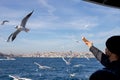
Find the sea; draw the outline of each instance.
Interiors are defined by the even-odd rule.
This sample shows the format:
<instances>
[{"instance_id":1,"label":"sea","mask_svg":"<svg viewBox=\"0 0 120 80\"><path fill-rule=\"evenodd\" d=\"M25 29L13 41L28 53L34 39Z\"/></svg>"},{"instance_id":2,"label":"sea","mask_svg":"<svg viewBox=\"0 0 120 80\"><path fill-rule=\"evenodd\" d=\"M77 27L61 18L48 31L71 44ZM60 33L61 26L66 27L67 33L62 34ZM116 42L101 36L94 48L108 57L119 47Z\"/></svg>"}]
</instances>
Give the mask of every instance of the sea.
<instances>
[{"instance_id":1,"label":"sea","mask_svg":"<svg viewBox=\"0 0 120 80\"><path fill-rule=\"evenodd\" d=\"M100 63L96 58L88 58L90 59L84 58L71 58L70 63L71 64L66 64L64 60L61 58L29 58L21 57L23 58L7 59L0 59L0 80L89 80L90 75L97 70L102 69L103 67ZM66 58L66 60L69 60L69 58ZM39 66L42 65L42 68Z\"/></svg>"}]
</instances>

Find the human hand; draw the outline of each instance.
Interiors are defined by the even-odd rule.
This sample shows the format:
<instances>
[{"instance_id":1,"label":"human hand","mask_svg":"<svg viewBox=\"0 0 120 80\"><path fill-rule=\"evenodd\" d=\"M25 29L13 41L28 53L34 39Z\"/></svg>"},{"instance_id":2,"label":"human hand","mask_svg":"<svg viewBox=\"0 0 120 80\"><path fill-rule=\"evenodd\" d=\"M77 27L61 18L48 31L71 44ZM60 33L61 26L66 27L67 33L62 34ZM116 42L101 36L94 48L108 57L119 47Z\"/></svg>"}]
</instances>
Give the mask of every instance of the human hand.
<instances>
[{"instance_id":1,"label":"human hand","mask_svg":"<svg viewBox=\"0 0 120 80\"><path fill-rule=\"evenodd\" d=\"M94 45L93 44L93 43L85 38L86 37L82 37L82 39L89 48Z\"/></svg>"}]
</instances>

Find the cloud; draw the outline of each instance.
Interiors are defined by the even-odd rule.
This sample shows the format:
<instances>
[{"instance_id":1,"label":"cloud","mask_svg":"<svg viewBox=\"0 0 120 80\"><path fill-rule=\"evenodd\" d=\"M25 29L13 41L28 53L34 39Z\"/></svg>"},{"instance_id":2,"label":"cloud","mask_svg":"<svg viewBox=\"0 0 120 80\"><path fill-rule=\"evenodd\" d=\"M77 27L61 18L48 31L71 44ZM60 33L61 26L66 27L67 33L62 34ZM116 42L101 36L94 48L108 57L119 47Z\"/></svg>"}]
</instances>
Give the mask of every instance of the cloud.
<instances>
[{"instance_id":1,"label":"cloud","mask_svg":"<svg viewBox=\"0 0 120 80\"><path fill-rule=\"evenodd\" d=\"M27 47L27 49L29 49L29 52L35 52L35 51L54 51L54 50L59 50L60 47L61 45L64 45L65 42L65 40L62 40L62 39L45 39L45 40L41 40L41 39L40 40L38 39L39 40L31 39L31 40L30 39L27 39L28 38L24 39L22 38L22 39L19 39L19 43L22 43L22 44L18 44L18 43L16 45L19 45L17 47L19 47L21 50L22 48ZM23 44L26 44L26 45L23 45ZM15 43L14 43L15 44ZM32 46L31 46L32 45ZM34 50L34 51L33 51Z\"/></svg>"},{"instance_id":2,"label":"cloud","mask_svg":"<svg viewBox=\"0 0 120 80\"><path fill-rule=\"evenodd\" d=\"M56 8L49 4L47 0L38 0L40 4L41 5L45 8L46 8L49 14L49 15L53 15L53 13L56 9Z\"/></svg>"},{"instance_id":3,"label":"cloud","mask_svg":"<svg viewBox=\"0 0 120 80\"><path fill-rule=\"evenodd\" d=\"M86 20L74 20L76 21L72 21L67 24L70 26L72 27L70 28L83 30L88 30L97 26L97 23L93 22L88 21L90 22L86 22Z\"/></svg>"},{"instance_id":4,"label":"cloud","mask_svg":"<svg viewBox=\"0 0 120 80\"><path fill-rule=\"evenodd\" d=\"M114 27L113 29L109 29L108 31L99 32L98 35L100 37L106 37L114 35L120 35L120 34L119 30L120 32L120 27Z\"/></svg>"},{"instance_id":5,"label":"cloud","mask_svg":"<svg viewBox=\"0 0 120 80\"><path fill-rule=\"evenodd\" d=\"M1 17L10 19L23 17L23 15L27 14L25 10L17 10L7 7L2 6L0 7L1 13ZM7 14L6 15L6 13L7 13Z\"/></svg>"},{"instance_id":6,"label":"cloud","mask_svg":"<svg viewBox=\"0 0 120 80\"><path fill-rule=\"evenodd\" d=\"M111 36L116 35L120 35L119 30L120 32L120 27L114 27L113 29L109 29L109 30L102 31L95 33L94 32L92 33L88 33L88 35L86 34L87 35L84 34L86 38L90 39L93 43L99 46L101 46L101 43L103 48L104 44L108 37L109 38ZM89 35L91 34L92 36Z\"/></svg>"},{"instance_id":7,"label":"cloud","mask_svg":"<svg viewBox=\"0 0 120 80\"><path fill-rule=\"evenodd\" d=\"M69 20L64 20L64 21L61 19L57 20L59 21L55 20L50 20L52 21L49 20L47 21L43 19L44 20L37 18L35 20L35 18L28 21L27 25L25 26L33 30L35 30L39 29L39 31L44 32L41 30L52 30L56 31L65 30L73 30L73 31L77 30L81 30L86 31L84 30L89 30L93 29L93 28L98 26L99 24L98 22L97 24L97 19L94 17L87 16L86 18L85 16L81 17L80 16L76 18L69 18Z\"/></svg>"},{"instance_id":8,"label":"cloud","mask_svg":"<svg viewBox=\"0 0 120 80\"><path fill-rule=\"evenodd\" d=\"M95 44L103 44L106 38L110 36L115 34L119 34L120 28L118 27L112 27L119 25L120 20L119 17L119 11L115 9L114 10L110 8L106 7L89 4L85 3L80 0L65 0L61 1L53 0L40 0L34 1L30 0L29 2L30 4L26 3L29 1L19 1L22 3L19 3L15 0L17 3L11 1L6 3L7 0L3 2L5 3L0 2L1 17L0 15L1 20L6 19L8 19L10 22L5 25L4 25L2 29L0 29L2 36L0 36L1 46L3 46L2 49L7 50L5 49L9 50L11 49L17 52L23 51L27 51L31 50L32 53L32 51L43 50L43 51L50 50L58 50L64 46L64 49L68 50L69 49L76 49L74 50L80 49L81 46L83 50L83 45L80 44L82 44L81 37L84 36L92 41L95 41ZM27 28L30 28L30 32L27 34L23 32L21 32L17 39L12 43L13 42L9 43L4 42L4 37L8 37L11 32L14 32L14 26L19 25L24 16L31 11L28 9L32 9L34 8L35 9L33 14L28 21L26 25ZM81 41L79 46L78 47L75 43L76 39ZM28 46L29 50L25 50L26 48ZM6 43L7 45L7 49L6 47Z\"/></svg>"}]
</instances>

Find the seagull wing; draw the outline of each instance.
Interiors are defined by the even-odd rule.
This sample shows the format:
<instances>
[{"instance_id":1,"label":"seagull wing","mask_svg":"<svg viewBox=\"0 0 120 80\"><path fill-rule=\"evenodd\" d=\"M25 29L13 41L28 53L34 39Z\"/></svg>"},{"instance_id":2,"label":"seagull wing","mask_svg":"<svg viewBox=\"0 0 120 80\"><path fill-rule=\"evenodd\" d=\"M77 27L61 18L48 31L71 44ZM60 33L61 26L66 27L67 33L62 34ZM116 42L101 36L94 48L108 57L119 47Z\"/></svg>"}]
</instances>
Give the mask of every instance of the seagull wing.
<instances>
[{"instance_id":1,"label":"seagull wing","mask_svg":"<svg viewBox=\"0 0 120 80\"><path fill-rule=\"evenodd\" d=\"M19 80L19 76L9 75L9 77L13 78L15 80Z\"/></svg>"},{"instance_id":2,"label":"seagull wing","mask_svg":"<svg viewBox=\"0 0 120 80\"><path fill-rule=\"evenodd\" d=\"M11 37L13 34L13 32L8 38L7 42L9 42Z\"/></svg>"},{"instance_id":3,"label":"seagull wing","mask_svg":"<svg viewBox=\"0 0 120 80\"><path fill-rule=\"evenodd\" d=\"M88 61L89 59L85 54L84 56Z\"/></svg>"},{"instance_id":4,"label":"seagull wing","mask_svg":"<svg viewBox=\"0 0 120 80\"><path fill-rule=\"evenodd\" d=\"M21 22L20 26L25 27L27 21L31 15L32 15L33 11L31 12L27 15L25 16Z\"/></svg>"},{"instance_id":5,"label":"seagull wing","mask_svg":"<svg viewBox=\"0 0 120 80\"><path fill-rule=\"evenodd\" d=\"M67 63L67 59L66 61L64 57L62 57L63 61L66 63Z\"/></svg>"},{"instance_id":6,"label":"seagull wing","mask_svg":"<svg viewBox=\"0 0 120 80\"><path fill-rule=\"evenodd\" d=\"M40 65L36 62L33 63L39 66Z\"/></svg>"},{"instance_id":7,"label":"seagull wing","mask_svg":"<svg viewBox=\"0 0 120 80\"><path fill-rule=\"evenodd\" d=\"M2 25L4 25L5 22L10 22L8 20L4 20L1 24Z\"/></svg>"},{"instance_id":8,"label":"seagull wing","mask_svg":"<svg viewBox=\"0 0 120 80\"><path fill-rule=\"evenodd\" d=\"M48 66L44 66L42 67L50 69L51 67Z\"/></svg>"},{"instance_id":9,"label":"seagull wing","mask_svg":"<svg viewBox=\"0 0 120 80\"><path fill-rule=\"evenodd\" d=\"M3 22L10 22L8 20L4 20Z\"/></svg>"},{"instance_id":10,"label":"seagull wing","mask_svg":"<svg viewBox=\"0 0 120 80\"><path fill-rule=\"evenodd\" d=\"M19 30L17 30L13 33L12 37L12 41L15 39L18 34L18 33L22 32Z\"/></svg>"}]
</instances>

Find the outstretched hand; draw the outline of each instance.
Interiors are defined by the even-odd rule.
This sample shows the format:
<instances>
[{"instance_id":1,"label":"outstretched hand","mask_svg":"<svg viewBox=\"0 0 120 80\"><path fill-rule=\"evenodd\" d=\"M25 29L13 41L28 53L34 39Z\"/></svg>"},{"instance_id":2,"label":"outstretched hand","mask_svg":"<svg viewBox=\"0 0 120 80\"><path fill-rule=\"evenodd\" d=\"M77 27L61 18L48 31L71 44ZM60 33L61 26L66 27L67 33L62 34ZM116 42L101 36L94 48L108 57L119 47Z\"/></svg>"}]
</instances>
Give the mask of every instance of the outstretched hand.
<instances>
[{"instance_id":1,"label":"outstretched hand","mask_svg":"<svg viewBox=\"0 0 120 80\"><path fill-rule=\"evenodd\" d=\"M93 43L85 38L86 37L82 37L82 39L89 48L94 45L93 44Z\"/></svg>"}]
</instances>

